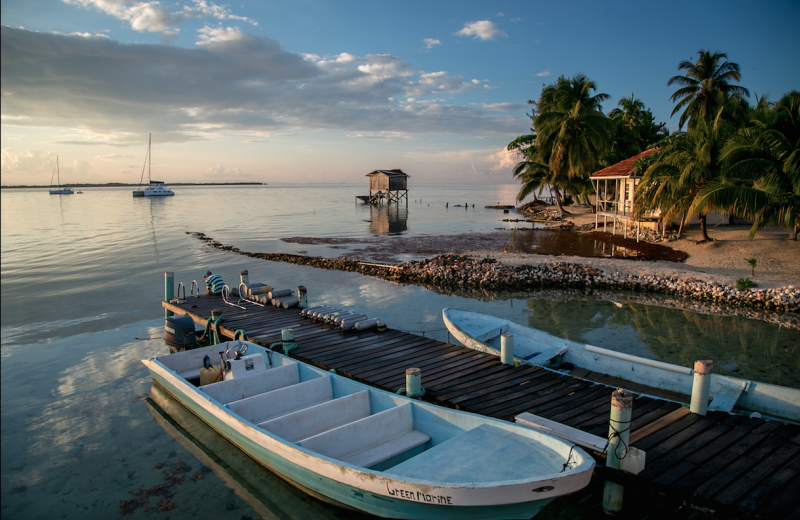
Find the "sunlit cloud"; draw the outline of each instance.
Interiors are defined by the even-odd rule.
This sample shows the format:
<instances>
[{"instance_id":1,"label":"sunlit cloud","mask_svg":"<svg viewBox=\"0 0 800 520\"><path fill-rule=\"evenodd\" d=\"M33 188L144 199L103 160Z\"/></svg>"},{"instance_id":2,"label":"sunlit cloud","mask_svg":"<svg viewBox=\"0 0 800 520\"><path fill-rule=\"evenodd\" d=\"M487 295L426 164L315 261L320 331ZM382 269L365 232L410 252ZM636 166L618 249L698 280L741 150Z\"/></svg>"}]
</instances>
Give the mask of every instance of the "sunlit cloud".
<instances>
[{"instance_id":1,"label":"sunlit cloud","mask_svg":"<svg viewBox=\"0 0 800 520\"><path fill-rule=\"evenodd\" d=\"M496 26L492 21L484 20L483 21L469 22L459 31L454 34L461 36L470 36L475 39L479 39L483 41L489 40L493 40L497 37L505 37L508 35Z\"/></svg>"},{"instance_id":2,"label":"sunlit cloud","mask_svg":"<svg viewBox=\"0 0 800 520\"><path fill-rule=\"evenodd\" d=\"M548 70L544 70L537 73L536 76L543 77L552 75L550 74L552 73Z\"/></svg>"},{"instance_id":3,"label":"sunlit cloud","mask_svg":"<svg viewBox=\"0 0 800 520\"><path fill-rule=\"evenodd\" d=\"M427 50L428 49L432 49L435 45L439 45L441 44L440 40L431 38L426 38L423 40L426 45Z\"/></svg>"}]
</instances>

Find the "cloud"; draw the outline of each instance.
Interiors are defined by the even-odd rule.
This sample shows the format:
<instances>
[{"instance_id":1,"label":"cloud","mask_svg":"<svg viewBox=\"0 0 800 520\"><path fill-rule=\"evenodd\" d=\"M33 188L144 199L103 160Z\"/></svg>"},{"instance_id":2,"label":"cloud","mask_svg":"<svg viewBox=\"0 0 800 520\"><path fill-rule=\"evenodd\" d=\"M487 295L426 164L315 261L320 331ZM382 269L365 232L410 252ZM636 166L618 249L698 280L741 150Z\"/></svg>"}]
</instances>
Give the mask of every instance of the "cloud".
<instances>
[{"instance_id":1,"label":"cloud","mask_svg":"<svg viewBox=\"0 0 800 520\"><path fill-rule=\"evenodd\" d=\"M108 155L96 155L94 158L98 160L108 161L123 160L127 160L135 158L133 155L121 154L110 154Z\"/></svg>"},{"instance_id":2,"label":"cloud","mask_svg":"<svg viewBox=\"0 0 800 520\"><path fill-rule=\"evenodd\" d=\"M441 44L440 40L431 38L426 38L423 40L426 45L426 48L429 49L433 48L435 45L439 45Z\"/></svg>"},{"instance_id":3,"label":"cloud","mask_svg":"<svg viewBox=\"0 0 800 520\"><path fill-rule=\"evenodd\" d=\"M516 23L521 21L522 19L519 17L515 17L510 19L509 18L509 22Z\"/></svg>"},{"instance_id":4,"label":"cloud","mask_svg":"<svg viewBox=\"0 0 800 520\"><path fill-rule=\"evenodd\" d=\"M489 40L493 40L497 37L505 37L508 35L496 26L492 21L486 20L483 21L469 22L459 31L454 34L461 36L471 36L475 39L479 39L483 41Z\"/></svg>"},{"instance_id":5,"label":"cloud","mask_svg":"<svg viewBox=\"0 0 800 520\"><path fill-rule=\"evenodd\" d=\"M255 36L235 28L203 27L197 45L193 49L167 45L123 44L110 39L42 33L0 26L3 100L0 110L4 125L54 129L81 128L52 141L118 146L142 145L150 131L163 143L213 139L219 135L259 138L281 132L292 134L333 130L366 134L389 131L405 134L517 135L525 129L525 119L478 105L457 105L449 98L461 92L485 92L485 81L474 82L444 71L419 71L398 56L383 54L356 55L347 53L321 57L287 52L273 39ZM397 101L415 97L415 102Z\"/></svg>"},{"instance_id":6,"label":"cloud","mask_svg":"<svg viewBox=\"0 0 800 520\"><path fill-rule=\"evenodd\" d=\"M515 153L504 148L494 153L480 158L480 160L491 165L490 170L496 173L510 174L513 168L519 161L519 159Z\"/></svg>"},{"instance_id":7,"label":"cloud","mask_svg":"<svg viewBox=\"0 0 800 520\"><path fill-rule=\"evenodd\" d=\"M236 177L240 178L247 177L253 177L237 166L229 171L224 166L218 163L214 166L212 166L205 172L201 173L201 177L206 178L220 179L225 178Z\"/></svg>"},{"instance_id":8,"label":"cloud","mask_svg":"<svg viewBox=\"0 0 800 520\"><path fill-rule=\"evenodd\" d=\"M177 26L188 19L197 18L213 18L219 20L242 20L257 26L257 23L245 17L233 15L227 6L221 6L205 0L195 0L190 4L186 4L173 11L166 10L157 0L151 2L131 0L62 0L63 2L85 8L93 8L120 20L127 21L133 30L140 32L161 32L172 35L177 34Z\"/></svg>"},{"instance_id":9,"label":"cloud","mask_svg":"<svg viewBox=\"0 0 800 520\"><path fill-rule=\"evenodd\" d=\"M551 74L552 73L548 70L542 70L535 75L541 77L550 76Z\"/></svg>"},{"instance_id":10,"label":"cloud","mask_svg":"<svg viewBox=\"0 0 800 520\"><path fill-rule=\"evenodd\" d=\"M495 15L498 17L502 17L504 16L504 12L499 12Z\"/></svg>"},{"instance_id":11,"label":"cloud","mask_svg":"<svg viewBox=\"0 0 800 520\"><path fill-rule=\"evenodd\" d=\"M504 112L510 112L522 110L526 110L528 106L524 104L510 103L490 103L488 104L481 104L482 107L492 110Z\"/></svg>"}]
</instances>

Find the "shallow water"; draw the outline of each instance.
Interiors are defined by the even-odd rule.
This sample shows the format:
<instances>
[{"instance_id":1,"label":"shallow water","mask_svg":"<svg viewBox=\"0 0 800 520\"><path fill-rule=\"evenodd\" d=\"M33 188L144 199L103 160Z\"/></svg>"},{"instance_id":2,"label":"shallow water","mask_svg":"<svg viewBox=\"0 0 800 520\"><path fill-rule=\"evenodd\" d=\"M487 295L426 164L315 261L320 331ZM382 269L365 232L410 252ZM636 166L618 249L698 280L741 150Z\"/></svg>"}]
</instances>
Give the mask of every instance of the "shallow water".
<instances>
[{"instance_id":1,"label":"shallow water","mask_svg":"<svg viewBox=\"0 0 800 520\"><path fill-rule=\"evenodd\" d=\"M442 307L456 307L499 315L546 330L554 334L652 358L687 365L696 359L715 359L721 372L800 388L799 333L755 320L719 317L632 303L620 309L606 300L550 291L490 301L441 294L416 286L400 286L355 274L257 260L216 250L185 234L197 230L244 250L269 252L326 251L325 246L284 243L279 238L295 236L339 237L410 236L446 234L507 228L501 211L482 209L483 205L512 202L516 186L468 186L457 190L429 186L412 189L404 231L374 229L369 206L354 204L354 196L364 191L358 186L254 188L176 188L176 197L158 200L132 199L129 189L85 189L83 195L49 196L45 190L3 190L0 202L2 221L2 347L0 357L2 395L0 485L2 518L110 518L118 516L121 501L135 497L129 493L164 483L162 462L185 461L190 468L183 483L173 486L175 509L158 515L171 518L258 518L262 512L235 493L223 477L208 471L197 481L191 479L205 465L157 423L143 398L152 388L148 372L138 360L167 352L162 337L163 272L174 271L176 281L192 282L208 267L233 283L242 269L249 269L251 281L266 281L277 287L307 286L311 302L337 303L382 319L391 327L448 340L441 318ZM302 494L282 517L336 516L340 513ZM453 202L475 201L476 209L452 208ZM139 508L131 517L151 517Z\"/></svg>"}]
</instances>

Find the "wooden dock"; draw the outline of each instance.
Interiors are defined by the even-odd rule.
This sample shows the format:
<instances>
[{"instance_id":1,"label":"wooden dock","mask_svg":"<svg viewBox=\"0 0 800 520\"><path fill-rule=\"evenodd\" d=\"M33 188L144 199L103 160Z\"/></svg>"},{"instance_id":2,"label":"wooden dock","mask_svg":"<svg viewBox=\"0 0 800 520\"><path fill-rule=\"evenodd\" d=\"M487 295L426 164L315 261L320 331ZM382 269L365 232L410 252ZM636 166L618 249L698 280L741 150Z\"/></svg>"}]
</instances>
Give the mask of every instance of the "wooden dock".
<instances>
[{"instance_id":1,"label":"wooden dock","mask_svg":"<svg viewBox=\"0 0 800 520\"><path fill-rule=\"evenodd\" d=\"M233 338L235 330L244 329L246 340L265 346L280 341L281 329L292 328L298 348L290 353L294 358L391 392L405 385L405 368L421 368L426 401L510 421L526 411L598 436L607 436L611 390L608 386L537 367L514 367L501 364L497 356L396 330L341 333L329 326L299 317L299 310L245 304L246 311L227 305L218 297L198 297L180 304L162 302L163 307L177 314L186 314L204 326L213 309L222 309L224 319L219 328L220 337ZM629 492L635 495L653 494L720 518L800 518L800 426L713 411L703 418L677 403L640 394L634 400L630 444L647 452L645 470L637 476L605 467L600 453L594 454L600 461L597 467L601 477L626 486L626 509L630 507Z\"/></svg>"}]
</instances>

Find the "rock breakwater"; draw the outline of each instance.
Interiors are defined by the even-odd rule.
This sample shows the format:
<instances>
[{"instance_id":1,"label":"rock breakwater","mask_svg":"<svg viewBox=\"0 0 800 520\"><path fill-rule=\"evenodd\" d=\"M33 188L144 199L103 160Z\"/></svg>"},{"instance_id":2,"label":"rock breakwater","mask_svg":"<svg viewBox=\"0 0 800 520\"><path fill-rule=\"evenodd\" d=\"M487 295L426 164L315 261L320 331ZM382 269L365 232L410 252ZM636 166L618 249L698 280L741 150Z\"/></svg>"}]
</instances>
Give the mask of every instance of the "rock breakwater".
<instances>
[{"instance_id":1,"label":"rock breakwater","mask_svg":"<svg viewBox=\"0 0 800 520\"><path fill-rule=\"evenodd\" d=\"M690 278L626 275L618 273L605 273L590 266L565 262L554 262L537 265L510 266L489 258L479 259L458 254L445 254L431 259L409 262L396 266L378 266L344 258L327 258L279 253L252 253L219 243L201 232L186 232L215 248L265 260L278 261L327 269L355 272L399 283L439 287L445 289L474 289L498 291L516 291L528 289L555 288L573 289L582 288L654 292L737 307L749 307L788 312L800 312L800 289L793 286L762 290L740 290L730 286Z\"/></svg>"}]
</instances>

